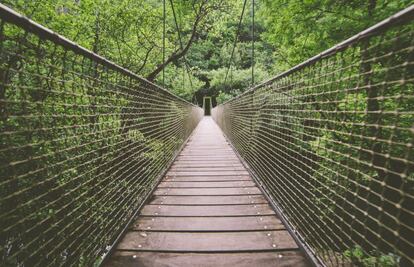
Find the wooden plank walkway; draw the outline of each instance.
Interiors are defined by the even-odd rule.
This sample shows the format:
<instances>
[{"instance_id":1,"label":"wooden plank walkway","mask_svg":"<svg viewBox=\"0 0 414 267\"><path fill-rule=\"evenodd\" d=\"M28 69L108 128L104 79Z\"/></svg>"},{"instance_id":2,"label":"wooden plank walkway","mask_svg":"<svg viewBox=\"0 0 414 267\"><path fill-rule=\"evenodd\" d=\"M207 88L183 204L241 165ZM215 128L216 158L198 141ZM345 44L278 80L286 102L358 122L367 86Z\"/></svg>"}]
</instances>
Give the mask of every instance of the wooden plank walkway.
<instances>
[{"instance_id":1,"label":"wooden plank walkway","mask_svg":"<svg viewBox=\"0 0 414 267\"><path fill-rule=\"evenodd\" d=\"M188 142L147 204L142 209L138 218L118 245L107 266L250 266L307 266L307 261L295 242L276 215L224 137L220 129L210 117L204 117Z\"/></svg>"}]
</instances>

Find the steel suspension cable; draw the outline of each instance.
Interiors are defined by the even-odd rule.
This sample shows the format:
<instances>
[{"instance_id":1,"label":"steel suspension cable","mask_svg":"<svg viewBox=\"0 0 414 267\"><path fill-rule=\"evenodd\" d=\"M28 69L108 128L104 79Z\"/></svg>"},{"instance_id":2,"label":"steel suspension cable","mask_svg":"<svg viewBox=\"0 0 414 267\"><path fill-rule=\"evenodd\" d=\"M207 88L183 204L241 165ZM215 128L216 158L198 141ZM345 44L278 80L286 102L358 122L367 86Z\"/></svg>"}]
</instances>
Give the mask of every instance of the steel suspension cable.
<instances>
[{"instance_id":1,"label":"steel suspension cable","mask_svg":"<svg viewBox=\"0 0 414 267\"><path fill-rule=\"evenodd\" d=\"M163 0L163 41L162 58L162 63L166 62L165 61L165 48L166 44L165 40L166 36L166 0ZM163 87L165 87L165 66L162 71L162 79Z\"/></svg>"},{"instance_id":2,"label":"steel suspension cable","mask_svg":"<svg viewBox=\"0 0 414 267\"><path fill-rule=\"evenodd\" d=\"M184 48L181 36L181 32L178 24L174 7L173 2L173 0L170 0L170 4L172 9L173 15L174 20L178 36L179 37L180 49L183 50ZM192 87L193 87L192 81L190 73L191 71L185 55L183 55L184 63L189 79L191 88Z\"/></svg>"},{"instance_id":3,"label":"steel suspension cable","mask_svg":"<svg viewBox=\"0 0 414 267\"><path fill-rule=\"evenodd\" d=\"M228 73L230 69L231 65L231 64L233 60L235 49L237 43L238 37L240 33L241 25L245 11L247 0L245 0L243 6L238 25L234 41L232 50L230 59L226 73L225 77L224 84L226 84Z\"/></svg>"},{"instance_id":4,"label":"steel suspension cable","mask_svg":"<svg viewBox=\"0 0 414 267\"><path fill-rule=\"evenodd\" d=\"M256 1L252 0L251 4L252 4L251 8L252 16L252 47L251 52L252 54L251 65L252 70L251 75L251 85L253 86L255 81L254 76L255 58L255 37L255 5L254 7L255 2Z\"/></svg>"}]
</instances>

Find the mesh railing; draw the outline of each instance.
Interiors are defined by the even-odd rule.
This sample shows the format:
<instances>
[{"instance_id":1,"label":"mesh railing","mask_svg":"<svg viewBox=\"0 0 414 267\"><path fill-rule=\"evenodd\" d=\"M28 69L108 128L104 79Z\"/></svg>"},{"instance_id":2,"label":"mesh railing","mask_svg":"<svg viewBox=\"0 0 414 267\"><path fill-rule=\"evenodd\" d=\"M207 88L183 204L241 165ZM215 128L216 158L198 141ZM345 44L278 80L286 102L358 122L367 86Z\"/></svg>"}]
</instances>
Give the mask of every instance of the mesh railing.
<instances>
[{"instance_id":1,"label":"mesh railing","mask_svg":"<svg viewBox=\"0 0 414 267\"><path fill-rule=\"evenodd\" d=\"M405 10L278 76L213 109L213 117L236 149L249 166L257 179L298 238L322 264L335 266L353 264L361 266L414 266L414 152L413 147L414 125L414 26L412 22L414 11L413 6Z\"/></svg>"},{"instance_id":2,"label":"mesh railing","mask_svg":"<svg viewBox=\"0 0 414 267\"><path fill-rule=\"evenodd\" d=\"M202 117L202 110L103 58L28 20L0 4L0 219L0 266L54 266L63 265L90 266L97 264L157 183L158 179Z\"/></svg>"}]
</instances>

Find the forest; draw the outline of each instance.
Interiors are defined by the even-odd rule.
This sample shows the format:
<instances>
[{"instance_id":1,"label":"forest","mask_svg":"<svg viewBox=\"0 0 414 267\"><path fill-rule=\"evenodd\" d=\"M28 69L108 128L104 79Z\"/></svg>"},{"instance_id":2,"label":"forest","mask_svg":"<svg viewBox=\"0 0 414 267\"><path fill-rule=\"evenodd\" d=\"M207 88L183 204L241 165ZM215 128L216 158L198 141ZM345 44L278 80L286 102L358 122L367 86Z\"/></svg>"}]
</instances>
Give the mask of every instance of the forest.
<instances>
[{"instance_id":1,"label":"forest","mask_svg":"<svg viewBox=\"0 0 414 267\"><path fill-rule=\"evenodd\" d=\"M253 10L252 1L219 0L189 1L165 1L165 54L163 58L163 1L153 0L62 0L3 0L2 2L32 19L87 48L142 76L161 85L189 101L202 104L202 96L213 96L219 103L236 95L256 84L296 65L408 6L413 1L407 0L330 0L326 1L284 0L254 0L255 19L253 32ZM254 82L252 82L252 65L254 65ZM252 41L254 41L254 53L252 53ZM245 10L240 21L244 3Z\"/></svg>"},{"instance_id":2,"label":"forest","mask_svg":"<svg viewBox=\"0 0 414 267\"><path fill-rule=\"evenodd\" d=\"M203 116L202 106L204 96L212 97L214 119L283 211L289 222L316 256L329 266L352 264L358 266L393 266L414 264L412 255L414 155L413 148L413 23L405 20L373 32L289 72L294 67L411 5L410 0L89 0L0 0L2 4L53 31L49 31L5 9L0 9L0 173L0 266L30 266L33 261L42 266L97 266L108 252L120 233L144 202Z\"/></svg>"}]
</instances>

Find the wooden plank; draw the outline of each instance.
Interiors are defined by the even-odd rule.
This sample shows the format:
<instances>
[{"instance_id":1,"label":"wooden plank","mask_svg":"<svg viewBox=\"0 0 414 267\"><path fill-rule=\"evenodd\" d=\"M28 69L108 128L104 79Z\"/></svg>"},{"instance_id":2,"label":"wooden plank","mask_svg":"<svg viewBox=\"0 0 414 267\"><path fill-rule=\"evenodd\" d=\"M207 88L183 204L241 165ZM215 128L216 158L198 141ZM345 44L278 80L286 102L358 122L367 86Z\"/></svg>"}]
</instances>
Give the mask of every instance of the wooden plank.
<instances>
[{"instance_id":1,"label":"wooden plank","mask_svg":"<svg viewBox=\"0 0 414 267\"><path fill-rule=\"evenodd\" d=\"M192 156L199 157L205 157L209 156L214 157L237 157L233 150L226 150L205 152L201 151L197 151L183 150L179 155L179 156L183 156L194 157Z\"/></svg>"},{"instance_id":2,"label":"wooden plank","mask_svg":"<svg viewBox=\"0 0 414 267\"><path fill-rule=\"evenodd\" d=\"M227 142L214 122L209 118L203 120L182 152L177 158L149 201L141 211L140 215L119 244L108 266L239 266L306 266L306 259L299 251L297 245L269 205L267 201Z\"/></svg>"},{"instance_id":3,"label":"wooden plank","mask_svg":"<svg viewBox=\"0 0 414 267\"><path fill-rule=\"evenodd\" d=\"M218 161L197 161L199 162L193 161L189 161L182 160L178 161L175 161L172 165L172 167L181 166L187 166L192 167L196 166L201 167L205 166L208 167L229 167L229 166L233 167L235 166L240 167L244 167L242 163L239 161L222 161L224 162Z\"/></svg>"},{"instance_id":4,"label":"wooden plank","mask_svg":"<svg viewBox=\"0 0 414 267\"><path fill-rule=\"evenodd\" d=\"M225 181L251 181L251 177L244 175L231 175L213 176L194 175L190 176L168 176L163 180L166 181L188 181L193 182L202 181L206 182Z\"/></svg>"},{"instance_id":5,"label":"wooden plank","mask_svg":"<svg viewBox=\"0 0 414 267\"><path fill-rule=\"evenodd\" d=\"M195 163L218 163L216 162L225 163L240 163L240 161L237 157L227 158L229 157L225 158L221 157L220 160L218 160L212 157L206 157L198 158L192 157L180 158L180 156L178 156L176 160L176 162L180 163L184 162Z\"/></svg>"},{"instance_id":6,"label":"wooden plank","mask_svg":"<svg viewBox=\"0 0 414 267\"><path fill-rule=\"evenodd\" d=\"M227 152L229 153L213 153L209 154L191 153L182 153L181 152L180 157L195 157L199 158L203 157L214 158L220 157L221 158L235 158L237 157L233 153Z\"/></svg>"},{"instance_id":7,"label":"wooden plank","mask_svg":"<svg viewBox=\"0 0 414 267\"><path fill-rule=\"evenodd\" d=\"M190 142L189 145L184 148L183 152L187 152L208 153L214 153L216 150L218 153L225 152L229 152L234 153L234 152L230 146L225 142L222 143L218 142L216 144L209 146L211 145L202 144L201 145L200 140L193 140L193 142Z\"/></svg>"},{"instance_id":8,"label":"wooden plank","mask_svg":"<svg viewBox=\"0 0 414 267\"><path fill-rule=\"evenodd\" d=\"M171 167L169 171L170 172L224 172L234 172L238 173L239 172L246 172L246 168L239 166L240 167L229 166L221 167L207 166L209 167L204 166L200 167L200 166L195 165L190 167L188 166L183 167L181 166L175 167Z\"/></svg>"},{"instance_id":9,"label":"wooden plank","mask_svg":"<svg viewBox=\"0 0 414 267\"><path fill-rule=\"evenodd\" d=\"M261 195L254 195L232 196L156 196L154 195L149 203L152 204L182 205L215 205L219 204L224 205L249 204L264 204L268 201Z\"/></svg>"},{"instance_id":10,"label":"wooden plank","mask_svg":"<svg viewBox=\"0 0 414 267\"><path fill-rule=\"evenodd\" d=\"M180 154L180 156L211 156L216 157L220 156L225 157L229 156L234 157L235 155L233 151L232 150L220 151L213 151L206 153L208 152L194 151L190 151L186 150L188 151L182 151Z\"/></svg>"},{"instance_id":11,"label":"wooden plank","mask_svg":"<svg viewBox=\"0 0 414 267\"><path fill-rule=\"evenodd\" d=\"M171 168L224 168L244 168L244 166L240 163L235 163L231 164L215 162L209 162L191 163L175 162L177 163L173 164Z\"/></svg>"},{"instance_id":12,"label":"wooden plank","mask_svg":"<svg viewBox=\"0 0 414 267\"><path fill-rule=\"evenodd\" d=\"M236 232L238 233L228 232L216 232L210 233L200 232L196 233L188 232L150 232L134 231L128 232L118 246L118 250L152 251L173 252L230 252L253 251L295 250L299 248L288 232L284 230L279 231Z\"/></svg>"},{"instance_id":13,"label":"wooden plank","mask_svg":"<svg viewBox=\"0 0 414 267\"><path fill-rule=\"evenodd\" d=\"M169 169L170 172L176 172L191 171L193 172L204 171L245 171L245 168L242 166L226 166L222 167L208 166L200 166L194 165L192 166L174 166Z\"/></svg>"},{"instance_id":14,"label":"wooden plank","mask_svg":"<svg viewBox=\"0 0 414 267\"><path fill-rule=\"evenodd\" d=\"M212 176L212 172L214 173L213 176L240 175L249 176L249 175L243 168L239 167L204 167L192 166L194 167L184 167L178 166L180 167L173 167L169 169L168 174L170 176L198 176L202 175L207 176ZM208 172L208 174L204 173Z\"/></svg>"},{"instance_id":15,"label":"wooden plank","mask_svg":"<svg viewBox=\"0 0 414 267\"><path fill-rule=\"evenodd\" d=\"M252 181L248 180L244 181L231 181L209 182L191 182L169 181L165 181L160 183L158 187L159 188L174 188L193 187L199 187L203 188L216 187L214 188L221 187L225 188L228 187L254 187L255 185L256 184Z\"/></svg>"},{"instance_id":16,"label":"wooden plank","mask_svg":"<svg viewBox=\"0 0 414 267\"><path fill-rule=\"evenodd\" d=\"M154 195L206 195L242 195L257 194L261 194L261 191L256 187L247 187L245 188L179 188L181 189L174 188L168 189L164 188L160 188L155 191Z\"/></svg>"},{"instance_id":17,"label":"wooden plank","mask_svg":"<svg viewBox=\"0 0 414 267\"><path fill-rule=\"evenodd\" d=\"M222 153L219 152L215 153L208 154L192 153L180 153L178 156L178 157L183 158L227 158L236 159L239 161L240 161L238 157L233 153L235 152L230 152Z\"/></svg>"},{"instance_id":18,"label":"wooden plank","mask_svg":"<svg viewBox=\"0 0 414 267\"><path fill-rule=\"evenodd\" d=\"M137 267L135 266L146 267L175 266L176 267L192 267L196 266L201 267L214 267L223 266L246 267L253 267L257 266L264 267L292 267L305 267L309 266L306 261L304 255L298 251L274 252L239 253L221 253L217 254L211 253L168 253L146 252L138 252L116 251L113 256L106 266L119 267Z\"/></svg>"},{"instance_id":19,"label":"wooden plank","mask_svg":"<svg viewBox=\"0 0 414 267\"><path fill-rule=\"evenodd\" d=\"M176 157L178 161L223 161L240 162L240 161L237 156L180 156L180 155Z\"/></svg>"},{"instance_id":20,"label":"wooden plank","mask_svg":"<svg viewBox=\"0 0 414 267\"><path fill-rule=\"evenodd\" d=\"M246 171L205 171L201 170L199 171L170 171L166 174L169 176L196 176L194 175L201 176L214 176L233 175L244 175L246 176L250 174Z\"/></svg>"},{"instance_id":21,"label":"wooden plank","mask_svg":"<svg viewBox=\"0 0 414 267\"><path fill-rule=\"evenodd\" d=\"M173 217L141 217L136 221L132 227L133 230L138 231L195 231L199 232L206 231L249 231L272 230L286 229L279 219L274 216L250 216L248 217Z\"/></svg>"},{"instance_id":22,"label":"wooden plank","mask_svg":"<svg viewBox=\"0 0 414 267\"><path fill-rule=\"evenodd\" d=\"M192 168L194 169L189 169L169 170L167 174L167 175L171 176L180 175L205 175L210 176L230 174L233 175L249 175L249 173L245 170L234 170L230 169L222 170L224 169L218 170L214 169L214 168L210 170L206 169Z\"/></svg>"},{"instance_id":23,"label":"wooden plank","mask_svg":"<svg viewBox=\"0 0 414 267\"><path fill-rule=\"evenodd\" d=\"M206 159L202 159L198 160L194 159L192 160L188 159L176 161L176 164L190 164L195 165L202 164L206 165L213 164L218 164L219 161L220 163L221 164L232 165L241 164L240 161L232 160L225 160L225 159L218 161L219 160L209 160L207 157Z\"/></svg>"},{"instance_id":24,"label":"wooden plank","mask_svg":"<svg viewBox=\"0 0 414 267\"><path fill-rule=\"evenodd\" d=\"M194 206L170 205L146 205L141 211L140 215L153 216L237 216L260 215L273 215L275 214L268 204L250 204L248 205L220 205L202 206L198 205Z\"/></svg>"}]
</instances>

